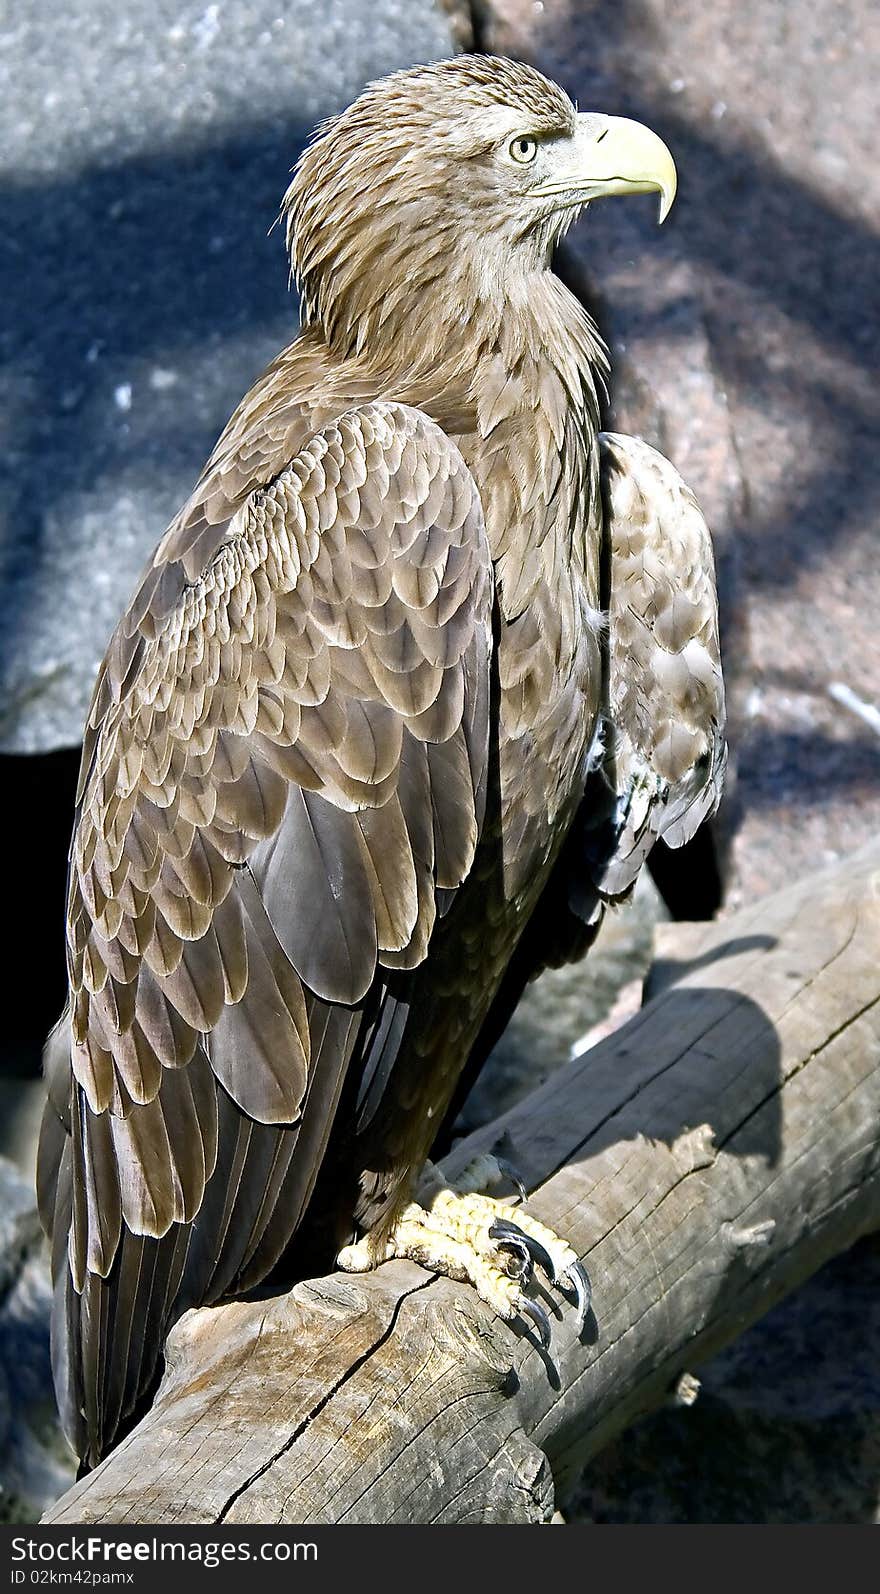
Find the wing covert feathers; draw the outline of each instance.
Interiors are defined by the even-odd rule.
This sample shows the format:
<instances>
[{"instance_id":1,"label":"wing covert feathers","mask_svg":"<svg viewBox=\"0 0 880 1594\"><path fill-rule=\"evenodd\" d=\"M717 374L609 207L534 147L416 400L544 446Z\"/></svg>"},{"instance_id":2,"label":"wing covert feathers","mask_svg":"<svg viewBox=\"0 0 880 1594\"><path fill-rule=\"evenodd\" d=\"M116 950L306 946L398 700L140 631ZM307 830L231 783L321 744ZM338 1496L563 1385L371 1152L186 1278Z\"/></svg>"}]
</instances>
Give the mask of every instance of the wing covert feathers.
<instances>
[{"instance_id":1,"label":"wing covert feathers","mask_svg":"<svg viewBox=\"0 0 880 1594\"><path fill-rule=\"evenodd\" d=\"M661 835L673 848L684 844L719 803L726 761L724 692L720 656L714 564L710 533L693 495L670 463L642 440L614 434L601 434L601 474L608 554L608 648L607 727L609 742L602 769L611 788L610 814L592 831L593 878L603 895L614 897L629 889L654 841Z\"/></svg>"},{"instance_id":2,"label":"wing covert feathers","mask_svg":"<svg viewBox=\"0 0 880 1594\"><path fill-rule=\"evenodd\" d=\"M70 861L68 909L69 1031L55 1034L41 1171L42 1204L68 1241L78 1332L104 1343L93 1283L117 1266L131 1270L130 1298L154 1301L151 1268L163 1303L180 1287L189 1242L158 1258L148 1244L200 1217L191 1255L210 1250L219 1267L235 1201L254 1207L232 1273L257 1255L273 1216L267 1193L291 1187L292 1154L317 1067L323 1110L334 1106L357 1032L358 1014L381 964L410 966L424 957L436 910L435 890L458 886L471 868L482 814L488 747L488 678L491 643L491 566L477 489L457 449L433 421L406 406L377 403L349 411L316 433L275 480L251 493L195 579L146 581L111 643L95 694ZM257 1173L252 1144L265 1125L285 1129L283 1150L276 1133ZM221 1153L227 1197L221 1206L206 1194ZM293 1183L302 1195L313 1183L317 1165L297 1167ZM321 1137L311 1130L302 1143L312 1162L323 1154ZM132 1392L114 1391L117 1409Z\"/></svg>"}]
</instances>

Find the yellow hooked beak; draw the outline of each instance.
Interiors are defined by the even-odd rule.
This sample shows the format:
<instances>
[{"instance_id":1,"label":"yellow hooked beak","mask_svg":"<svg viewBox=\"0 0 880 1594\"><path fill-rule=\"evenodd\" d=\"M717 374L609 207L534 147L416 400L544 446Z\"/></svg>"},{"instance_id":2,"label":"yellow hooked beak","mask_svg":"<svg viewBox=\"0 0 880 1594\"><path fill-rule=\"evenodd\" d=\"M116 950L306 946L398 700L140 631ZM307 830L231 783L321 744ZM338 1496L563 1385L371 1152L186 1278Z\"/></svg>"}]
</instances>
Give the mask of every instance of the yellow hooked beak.
<instances>
[{"instance_id":1,"label":"yellow hooked beak","mask_svg":"<svg viewBox=\"0 0 880 1594\"><path fill-rule=\"evenodd\" d=\"M633 120L594 113L578 114L575 136L552 178L532 192L543 196L570 194L574 203L585 202L604 196L658 191L660 195L659 223L664 222L676 195L677 175L672 156L663 141L647 127Z\"/></svg>"}]
</instances>

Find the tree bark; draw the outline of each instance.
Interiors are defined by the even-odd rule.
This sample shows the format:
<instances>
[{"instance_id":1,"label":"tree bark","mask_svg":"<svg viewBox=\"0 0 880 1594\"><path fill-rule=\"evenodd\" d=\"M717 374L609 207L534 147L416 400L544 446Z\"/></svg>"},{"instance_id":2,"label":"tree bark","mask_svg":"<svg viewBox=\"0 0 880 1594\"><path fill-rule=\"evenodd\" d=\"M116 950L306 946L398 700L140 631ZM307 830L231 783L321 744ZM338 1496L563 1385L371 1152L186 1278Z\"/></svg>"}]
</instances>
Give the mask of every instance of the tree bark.
<instances>
[{"instance_id":1,"label":"tree bark","mask_svg":"<svg viewBox=\"0 0 880 1594\"><path fill-rule=\"evenodd\" d=\"M390 1262L368 1277L335 1276L298 1285L287 1296L190 1312L170 1335L165 1376L153 1409L112 1455L47 1514L50 1523L548 1523L557 1492L627 1423L668 1398L693 1398L687 1374L834 1255L880 1224L880 845L874 845L826 873L757 902L719 924L666 927L652 985L658 991L631 1023L560 1069L526 1100L458 1146L446 1164L452 1172L500 1139L531 1190L530 1211L569 1239L587 1263L594 1285L594 1311L578 1339L574 1311L556 1294L551 1351L492 1317L468 1286L432 1277L411 1263Z\"/></svg>"}]
</instances>

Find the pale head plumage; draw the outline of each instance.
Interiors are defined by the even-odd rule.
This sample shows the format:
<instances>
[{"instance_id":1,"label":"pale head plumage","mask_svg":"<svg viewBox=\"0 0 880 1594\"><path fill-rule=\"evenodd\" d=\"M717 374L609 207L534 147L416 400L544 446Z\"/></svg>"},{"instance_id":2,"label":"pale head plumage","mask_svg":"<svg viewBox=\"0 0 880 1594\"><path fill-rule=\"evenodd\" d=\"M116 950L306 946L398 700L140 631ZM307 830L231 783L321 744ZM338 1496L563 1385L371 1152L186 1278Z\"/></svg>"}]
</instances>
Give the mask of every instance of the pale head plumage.
<instances>
[{"instance_id":1,"label":"pale head plumage","mask_svg":"<svg viewBox=\"0 0 880 1594\"><path fill-rule=\"evenodd\" d=\"M578 208L533 193L547 171L554 147L569 143L575 132L576 110L565 92L530 66L500 58L466 56L402 71L368 87L346 112L324 125L298 163L283 206L294 275L300 290L304 322L319 322L329 342L341 352L361 351L381 329L399 331L408 314L424 316L426 294L444 299L447 315L467 315L480 299L503 296L517 275L548 263L552 247ZM535 156L527 145L514 148L517 140L535 140Z\"/></svg>"}]
</instances>

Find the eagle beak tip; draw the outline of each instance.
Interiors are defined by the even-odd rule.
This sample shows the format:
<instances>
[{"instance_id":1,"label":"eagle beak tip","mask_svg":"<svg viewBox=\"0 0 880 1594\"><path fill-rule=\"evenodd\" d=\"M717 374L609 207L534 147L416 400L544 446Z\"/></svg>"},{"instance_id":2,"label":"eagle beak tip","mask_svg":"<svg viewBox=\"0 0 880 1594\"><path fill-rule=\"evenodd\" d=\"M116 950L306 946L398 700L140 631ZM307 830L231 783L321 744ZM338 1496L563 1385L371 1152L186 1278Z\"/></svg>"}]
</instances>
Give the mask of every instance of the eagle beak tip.
<instances>
[{"instance_id":1,"label":"eagle beak tip","mask_svg":"<svg viewBox=\"0 0 880 1594\"><path fill-rule=\"evenodd\" d=\"M612 195L660 192L659 223L663 224L671 209L677 192L677 173L671 152L657 134L642 124L626 118L608 116L603 113L579 113L577 123L578 147L578 184L590 188L589 198Z\"/></svg>"},{"instance_id":2,"label":"eagle beak tip","mask_svg":"<svg viewBox=\"0 0 880 1594\"><path fill-rule=\"evenodd\" d=\"M658 225L662 225L667 218L671 210L675 197L675 190L661 189L658 219Z\"/></svg>"}]
</instances>

